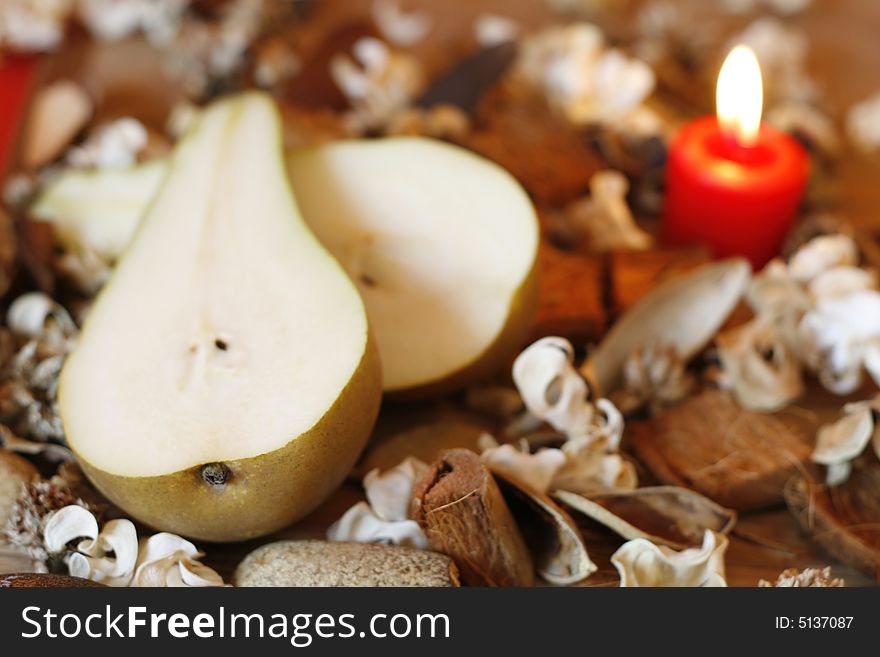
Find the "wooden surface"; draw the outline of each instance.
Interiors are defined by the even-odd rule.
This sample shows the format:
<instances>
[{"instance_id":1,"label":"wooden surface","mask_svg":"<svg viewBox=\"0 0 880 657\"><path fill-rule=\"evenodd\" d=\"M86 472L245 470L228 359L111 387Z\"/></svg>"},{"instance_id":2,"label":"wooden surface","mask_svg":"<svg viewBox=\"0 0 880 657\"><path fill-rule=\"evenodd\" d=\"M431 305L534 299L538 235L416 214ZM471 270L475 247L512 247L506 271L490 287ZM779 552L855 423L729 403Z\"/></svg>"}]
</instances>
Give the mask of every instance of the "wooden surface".
<instances>
[{"instance_id":1,"label":"wooden surface","mask_svg":"<svg viewBox=\"0 0 880 657\"><path fill-rule=\"evenodd\" d=\"M875 0L814 0L815 7L805 14L785 20L807 31L811 41L811 64L824 91L821 105L830 109L838 124L849 105L880 89L880 50L877 46L877 35L880 31L880 3ZM822 566L831 562L802 534L788 511L781 509L742 515L733 533L727 559L728 582L734 586L755 586L760 578L774 579L781 570L792 567ZM430 48L415 48L433 75L445 70L450 62L466 54L475 44L461 36L478 14L489 11L506 15L532 28L555 21L542 0L408 0L407 6L427 8L436 18L435 37ZM596 334L608 317L615 316L671 269L669 264L650 255L641 263L626 262L629 256L616 256L600 264L590 261L581 265L586 270L595 271L606 283L611 282L610 292L590 283L580 288L569 274L559 274L560 283L577 289L560 294L559 308L570 298L582 305L567 312L595 315ZM148 121L161 125L164 110L174 98L173 89L163 98L144 97L141 90L153 88L139 76L132 76L132 63L121 55L124 45L102 53L89 52L55 58L44 72L49 77L74 73L83 62L111 74L139 80L133 93L125 92L104 101L101 111L111 116L133 109L136 115L146 111ZM840 209L872 243L880 233L880 187L876 183L880 170L877 159L866 159L847 152L837 165ZM243 544L206 546L206 562L228 578L245 553L269 540L323 537L326 527L363 496L358 485L349 482L307 519L271 537ZM372 0L326 0L320 3L312 22L294 31L298 50L305 55L320 48L326 35L353 22L363 21ZM585 582L585 586L617 585L608 557L620 543L611 533L590 531L587 543L601 570ZM622 0L620 13L595 19L614 35L624 36L633 30L633 11L642 3L638 0ZM868 585L872 580L846 567L834 565L834 574L845 578L850 585ZM706 6L705 0L678 0L678 4ZM701 258L691 254L692 261L678 262L673 266L685 268ZM742 22L735 18L730 25L731 35ZM548 327L552 320L567 321L548 312ZM144 68L155 72L155 66L146 61Z\"/></svg>"}]
</instances>

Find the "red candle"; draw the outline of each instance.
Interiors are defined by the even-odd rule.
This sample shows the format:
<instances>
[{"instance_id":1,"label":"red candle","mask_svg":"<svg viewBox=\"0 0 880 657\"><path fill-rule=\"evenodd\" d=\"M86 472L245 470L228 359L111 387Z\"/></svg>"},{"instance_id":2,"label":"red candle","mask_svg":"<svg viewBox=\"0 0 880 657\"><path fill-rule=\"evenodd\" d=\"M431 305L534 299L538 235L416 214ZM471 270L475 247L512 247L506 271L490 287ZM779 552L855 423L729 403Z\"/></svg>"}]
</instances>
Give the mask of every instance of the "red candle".
<instances>
[{"instance_id":1,"label":"red candle","mask_svg":"<svg viewBox=\"0 0 880 657\"><path fill-rule=\"evenodd\" d=\"M36 72L37 59L33 57L19 56L5 56L0 52L0 183L2 181L16 142L27 100L27 96Z\"/></svg>"},{"instance_id":2,"label":"red candle","mask_svg":"<svg viewBox=\"0 0 880 657\"><path fill-rule=\"evenodd\" d=\"M664 237L669 241L679 243L698 243L708 246L716 257L745 256L758 269L779 253L786 235L793 224L800 205L809 174L809 158L803 147L793 138L760 123L763 99L760 70L754 54L741 45L731 53L722 69L717 92L718 116L699 119L685 126L670 144L666 177L666 194L664 212Z\"/></svg>"}]
</instances>

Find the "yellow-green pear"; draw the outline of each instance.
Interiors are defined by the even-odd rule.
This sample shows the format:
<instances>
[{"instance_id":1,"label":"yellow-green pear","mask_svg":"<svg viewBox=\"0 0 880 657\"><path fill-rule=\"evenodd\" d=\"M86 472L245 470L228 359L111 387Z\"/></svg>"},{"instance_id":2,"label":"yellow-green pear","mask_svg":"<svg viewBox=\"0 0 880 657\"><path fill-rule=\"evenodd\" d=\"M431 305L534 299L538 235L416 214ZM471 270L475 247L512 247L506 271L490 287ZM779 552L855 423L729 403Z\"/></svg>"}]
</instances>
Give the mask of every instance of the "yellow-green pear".
<instances>
[{"instance_id":1,"label":"yellow-green pear","mask_svg":"<svg viewBox=\"0 0 880 657\"><path fill-rule=\"evenodd\" d=\"M361 297L343 270L308 229L297 209L285 169L279 114L269 97L251 93L223 100L209 107L174 151L165 178L107 285L102 289L60 376L59 405L67 439L92 483L128 514L158 529L210 541L242 540L272 532L306 515L340 484L357 458L375 422L381 395L381 372Z\"/></svg>"}]
</instances>

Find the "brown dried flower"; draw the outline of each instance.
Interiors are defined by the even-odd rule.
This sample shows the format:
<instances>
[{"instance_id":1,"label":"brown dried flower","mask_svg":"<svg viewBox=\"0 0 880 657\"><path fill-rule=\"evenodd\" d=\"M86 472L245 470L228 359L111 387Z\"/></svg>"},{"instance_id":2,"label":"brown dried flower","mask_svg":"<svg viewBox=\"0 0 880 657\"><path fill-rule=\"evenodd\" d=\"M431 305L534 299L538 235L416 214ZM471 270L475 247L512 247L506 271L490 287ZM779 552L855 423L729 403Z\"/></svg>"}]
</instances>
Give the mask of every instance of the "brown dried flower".
<instances>
[{"instance_id":1,"label":"brown dried flower","mask_svg":"<svg viewBox=\"0 0 880 657\"><path fill-rule=\"evenodd\" d=\"M94 507L75 495L68 487L49 481L40 481L35 483L23 485L21 494L13 507L6 525L0 532L0 545L4 544L27 554L34 561L37 572L45 572L49 570L49 563L51 556L46 549L43 539L43 529L48 516L59 509L72 505L77 505L96 513Z\"/></svg>"},{"instance_id":2,"label":"brown dried flower","mask_svg":"<svg viewBox=\"0 0 880 657\"><path fill-rule=\"evenodd\" d=\"M845 579L832 577L830 567L826 567L822 569L810 568L799 571L795 568L787 569L780 574L774 583L763 579L758 582L758 587L763 588L768 588L775 587L779 588L788 587L846 587Z\"/></svg>"},{"instance_id":3,"label":"brown dried flower","mask_svg":"<svg viewBox=\"0 0 880 657\"><path fill-rule=\"evenodd\" d=\"M64 360L74 343L77 327L65 309L48 297L40 293L28 293L16 299L10 307L7 317L8 328L0 328L0 421L22 437L43 442L63 439L63 431L57 408L57 378Z\"/></svg>"}]
</instances>

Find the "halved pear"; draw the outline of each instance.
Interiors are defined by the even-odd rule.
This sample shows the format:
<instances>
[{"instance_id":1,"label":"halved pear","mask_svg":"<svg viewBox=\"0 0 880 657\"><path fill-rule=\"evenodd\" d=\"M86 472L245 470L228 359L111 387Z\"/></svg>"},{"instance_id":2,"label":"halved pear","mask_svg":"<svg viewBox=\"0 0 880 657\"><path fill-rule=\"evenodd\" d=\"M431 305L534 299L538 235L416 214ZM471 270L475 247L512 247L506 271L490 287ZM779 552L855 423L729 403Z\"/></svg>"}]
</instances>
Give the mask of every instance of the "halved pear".
<instances>
[{"instance_id":1,"label":"halved pear","mask_svg":"<svg viewBox=\"0 0 880 657\"><path fill-rule=\"evenodd\" d=\"M383 364L385 391L399 397L418 397L448 391L500 371L528 339L537 303L537 259L539 232L535 209L522 187L502 168L463 149L425 138L403 138L344 142L292 154L288 161L292 184L306 222L352 277L365 302Z\"/></svg>"},{"instance_id":2,"label":"halved pear","mask_svg":"<svg viewBox=\"0 0 880 657\"><path fill-rule=\"evenodd\" d=\"M68 169L47 185L30 209L30 216L34 219L52 224L56 240L68 251L77 251L88 248L111 263L122 254L134 235L147 207L161 185L167 172L167 160L159 159L130 167L92 170Z\"/></svg>"},{"instance_id":3,"label":"halved pear","mask_svg":"<svg viewBox=\"0 0 880 657\"><path fill-rule=\"evenodd\" d=\"M205 540L242 540L274 531L311 511L342 481L357 458L373 426L381 396L381 373L362 301L348 277L307 228L297 211L284 168L279 115L271 100L259 94L246 94L210 106L173 154L166 179L108 284L102 290L60 375L60 409L67 439L89 478L111 500L133 517L157 528Z\"/></svg>"},{"instance_id":4,"label":"halved pear","mask_svg":"<svg viewBox=\"0 0 880 657\"><path fill-rule=\"evenodd\" d=\"M447 392L502 370L528 339L537 304L537 258L539 231L535 210L522 187L502 168L463 149L423 137L343 142L292 154L289 158L289 174L300 208L307 223L348 272L363 296L382 358L385 390L397 397L420 397ZM161 162L130 170L128 182L70 172L43 193L31 213L37 218L55 223L57 236L77 235L86 244L117 247L100 251L110 260L121 253L126 240L116 238L134 224L136 202L144 204L160 181L155 177Z\"/></svg>"}]
</instances>

